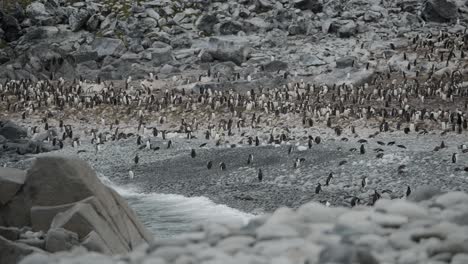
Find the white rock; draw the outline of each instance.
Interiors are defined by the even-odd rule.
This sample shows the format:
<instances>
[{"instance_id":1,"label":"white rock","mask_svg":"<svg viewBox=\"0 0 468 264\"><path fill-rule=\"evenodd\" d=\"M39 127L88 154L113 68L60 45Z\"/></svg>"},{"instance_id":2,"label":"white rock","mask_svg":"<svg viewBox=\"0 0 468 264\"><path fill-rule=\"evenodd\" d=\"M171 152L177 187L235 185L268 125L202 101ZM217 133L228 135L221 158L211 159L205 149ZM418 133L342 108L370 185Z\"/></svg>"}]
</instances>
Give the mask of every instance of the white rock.
<instances>
[{"instance_id":1,"label":"white rock","mask_svg":"<svg viewBox=\"0 0 468 264\"><path fill-rule=\"evenodd\" d=\"M249 236L233 236L222 240L218 242L217 247L229 254L231 254L235 253L240 250L248 247L254 243L255 239Z\"/></svg>"},{"instance_id":2,"label":"white rock","mask_svg":"<svg viewBox=\"0 0 468 264\"><path fill-rule=\"evenodd\" d=\"M300 234L293 228L287 225L285 225L265 224L256 230L256 234L258 239L261 240L271 239L286 238L296 237Z\"/></svg>"},{"instance_id":3,"label":"white rock","mask_svg":"<svg viewBox=\"0 0 468 264\"><path fill-rule=\"evenodd\" d=\"M408 217L399 215L385 214L376 212L370 216L370 219L380 225L384 227L399 227L404 224L408 223Z\"/></svg>"},{"instance_id":4,"label":"white rock","mask_svg":"<svg viewBox=\"0 0 468 264\"><path fill-rule=\"evenodd\" d=\"M459 191L457 192L450 192L440 196L436 198L435 202L440 205L444 206L445 207L449 207L457 204L464 203L468 203L468 194L467 194L463 192Z\"/></svg>"},{"instance_id":5,"label":"white rock","mask_svg":"<svg viewBox=\"0 0 468 264\"><path fill-rule=\"evenodd\" d=\"M319 203L308 203L301 206L297 211L297 217L306 222L311 223L328 223L335 222L338 216L346 210L342 208L333 208L327 207Z\"/></svg>"},{"instance_id":6,"label":"white rock","mask_svg":"<svg viewBox=\"0 0 468 264\"><path fill-rule=\"evenodd\" d=\"M427 209L424 208L414 203L409 202L404 200L395 200L389 204L385 207L385 211L389 213L396 214L408 217L410 219L426 218L428 215Z\"/></svg>"}]
</instances>

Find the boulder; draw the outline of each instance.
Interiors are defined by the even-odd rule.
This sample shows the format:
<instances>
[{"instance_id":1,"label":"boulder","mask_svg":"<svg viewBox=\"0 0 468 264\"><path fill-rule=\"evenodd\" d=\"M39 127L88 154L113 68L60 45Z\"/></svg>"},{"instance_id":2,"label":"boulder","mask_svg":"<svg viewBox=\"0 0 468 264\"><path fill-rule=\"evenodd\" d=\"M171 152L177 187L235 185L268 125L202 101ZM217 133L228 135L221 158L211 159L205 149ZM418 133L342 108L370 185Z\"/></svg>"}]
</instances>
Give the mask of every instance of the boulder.
<instances>
[{"instance_id":1,"label":"boulder","mask_svg":"<svg viewBox=\"0 0 468 264\"><path fill-rule=\"evenodd\" d=\"M26 172L21 170L10 168L0 168L0 205L4 205L12 199L23 185L26 179Z\"/></svg>"},{"instance_id":2,"label":"boulder","mask_svg":"<svg viewBox=\"0 0 468 264\"><path fill-rule=\"evenodd\" d=\"M251 49L245 41L240 41L236 38L230 39L226 39L214 37L209 39L208 47L208 51L213 58L220 61L231 61L239 65L246 61L251 53Z\"/></svg>"},{"instance_id":3,"label":"boulder","mask_svg":"<svg viewBox=\"0 0 468 264\"><path fill-rule=\"evenodd\" d=\"M319 13L322 12L323 8L323 6L320 0L294 0L294 7L303 10L310 10L315 13Z\"/></svg>"},{"instance_id":4,"label":"boulder","mask_svg":"<svg viewBox=\"0 0 468 264\"><path fill-rule=\"evenodd\" d=\"M71 249L75 246L79 245L78 235L77 234L62 228L56 228L54 229L50 229L47 233L45 244L45 248L47 251L52 253L62 251L67 251Z\"/></svg>"},{"instance_id":5,"label":"boulder","mask_svg":"<svg viewBox=\"0 0 468 264\"><path fill-rule=\"evenodd\" d=\"M268 72L277 72L281 70L287 70L288 68L288 64L285 62L277 60L276 60L269 62L263 65L263 69Z\"/></svg>"},{"instance_id":6,"label":"boulder","mask_svg":"<svg viewBox=\"0 0 468 264\"><path fill-rule=\"evenodd\" d=\"M20 26L16 18L10 15L6 14L0 19L0 27L4 32L4 38L9 42L17 40L20 36L21 27Z\"/></svg>"},{"instance_id":7,"label":"boulder","mask_svg":"<svg viewBox=\"0 0 468 264\"><path fill-rule=\"evenodd\" d=\"M99 252L105 254L111 254L111 250L108 247L105 242L95 231L91 231L83 240L81 244L84 247L90 251Z\"/></svg>"},{"instance_id":8,"label":"boulder","mask_svg":"<svg viewBox=\"0 0 468 264\"><path fill-rule=\"evenodd\" d=\"M217 63L211 67L211 72L215 73L219 73L221 76L230 77L234 74L235 70L236 64L230 61L226 62Z\"/></svg>"},{"instance_id":9,"label":"boulder","mask_svg":"<svg viewBox=\"0 0 468 264\"><path fill-rule=\"evenodd\" d=\"M38 17L45 16L50 16L50 14L47 10L44 4L40 2L32 2L26 9L26 13L28 16L29 17L33 19Z\"/></svg>"},{"instance_id":10,"label":"boulder","mask_svg":"<svg viewBox=\"0 0 468 264\"><path fill-rule=\"evenodd\" d=\"M27 136L27 131L23 128L9 121L6 122L2 124L0 128L0 135L4 137L9 140L16 140Z\"/></svg>"},{"instance_id":11,"label":"boulder","mask_svg":"<svg viewBox=\"0 0 468 264\"><path fill-rule=\"evenodd\" d=\"M336 68L342 69L345 68L352 67L356 59L355 57L351 56L345 56L347 57L342 57L337 59L336 62Z\"/></svg>"},{"instance_id":12,"label":"boulder","mask_svg":"<svg viewBox=\"0 0 468 264\"><path fill-rule=\"evenodd\" d=\"M147 49L146 52L150 52L151 54L151 60L153 64L153 66L160 66L167 63L172 61L173 60L172 47L169 45L165 43L161 42L154 42L151 48Z\"/></svg>"},{"instance_id":13,"label":"boulder","mask_svg":"<svg viewBox=\"0 0 468 264\"><path fill-rule=\"evenodd\" d=\"M426 2L422 11L422 15L426 20L430 21L443 23L452 21L458 17L458 10L457 6L453 1L449 0L430 0Z\"/></svg>"},{"instance_id":14,"label":"boulder","mask_svg":"<svg viewBox=\"0 0 468 264\"><path fill-rule=\"evenodd\" d=\"M94 39L94 40L91 44L91 52L97 52L99 58L100 57L111 56L113 55L117 57L120 57L124 52L126 48L122 40L118 39L102 37L99 37Z\"/></svg>"},{"instance_id":15,"label":"boulder","mask_svg":"<svg viewBox=\"0 0 468 264\"><path fill-rule=\"evenodd\" d=\"M21 230L15 227L6 227L0 226L0 237L2 237L6 239L11 241L15 241L19 239L20 238Z\"/></svg>"},{"instance_id":16,"label":"boulder","mask_svg":"<svg viewBox=\"0 0 468 264\"><path fill-rule=\"evenodd\" d=\"M95 173L85 162L77 159L51 156L43 156L37 158L27 173L27 179L22 189L9 204L7 208L0 208L0 214L9 225L20 227L25 226L31 226L31 222L34 222L34 227L44 231L48 231L47 220L31 220L32 216L44 216L44 219L49 219L56 212L65 210L55 216L50 225L53 229L62 227L78 234L79 238L82 239L94 230L108 243L112 243L109 247L112 253L123 253L142 243L150 241L152 237L139 221L134 213L117 193L100 182Z\"/></svg>"},{"instance_id":17,"label":"boulder","mask_svg":"<svg viewBox=\"0 0 468 264\"><path fill-rule=\"evenodd\" d=\"M87 22L90 17L90 15L88 11L84 9L75 9L70 13L69 20L69 25L71 30L75 32L76 31L80 30L83 26L85 26Z\"/></svg>"},{"instance_id":18,"label":"boulder","mask_svg":"<svg viewBox=\"0 0 468 264\"><path fill-rule=\"evenodd\" d=\"M55 216L59 213L66 211L75 205L75 203L69 203L71 204L66 204L54 206L33 206L30 211L31 219L31 226L34 231L47 231L50 227L50 225ZM81 201L86 202L94 197L91 197Z\"/></svg>"},{"instance_id":19,"label":"boulder","mask_svg":"<svg viewBox=\"0 0 468 264\"><path fill-rule=\"evenodd\" d=\"M196 28L201 31L208 35L210 35L214 33L214 27L219 21L215 14L202 14L198 19L195 24Z\"/></svg>"},{"instance_id":20,"label":"boulder","mask_svg":"<svg viewBox=\"0 0 468 264\"><path fill-rule=\"evenodd\" d=\"M220 35L234 35L243 30L243 26L241 23L234 21L226 21L222 23L221 23L216 26L216 32Z\"/></svg>"},{"instance_id":21,"label":"boulder","mask_svg":"<svg viewBox=\"0 0 468 264\"><path fill-rule=\"evenodd\" d=\"M339 27L338 32L338 36L341 38L348 38L356 34L357 32L357 25L354 21L350 21L345 24Z\"/></svg>"},{"instance_id":22,"label":"boulder","mask_svg":"<svg viewBox=\"0 0 468 264\"><path fill-rule=\"evenodd\" d=\"M23 244L10 241L0 236L0 259L2 264L16 264L20 262L24 257L33 253L43 253L43 251L37 248L33 247Z\"/></svg>"}]
</instances>

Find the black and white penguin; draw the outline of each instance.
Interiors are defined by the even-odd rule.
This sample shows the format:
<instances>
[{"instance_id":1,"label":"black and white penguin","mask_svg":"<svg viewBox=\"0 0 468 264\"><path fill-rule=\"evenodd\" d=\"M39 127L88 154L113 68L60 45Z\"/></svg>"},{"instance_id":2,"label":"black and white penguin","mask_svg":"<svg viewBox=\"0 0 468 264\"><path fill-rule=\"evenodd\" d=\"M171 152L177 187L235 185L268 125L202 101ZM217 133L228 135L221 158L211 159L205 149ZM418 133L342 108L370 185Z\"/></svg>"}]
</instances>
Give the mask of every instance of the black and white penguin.
<instances>
[{"instance_id":1,"label":"black and white penguin","mask_svg":"<svg viewBox=\"0 0 468 264\"><path fill-rule=\"evenodd\" d=\"M319 194L321 190L321 183L318 183L318 184L315 189L315 194Z\"/></svg>"},{"instance_id":2,"label":"black and white penguin","mask_svg":"<svg viewBox=\"0 0 468 264\"><path fill-rule=\"evenodd\" d=\"M360 201L361 200L357 197L352 197L351 202L350 200L351 207L353 207L357 205L359 205Z\"/></svg>"},{"instance_id":3,"label":"black and white penguin","mask_svg":"<svg viewBox=\"0 0 468 264\"><path fill-rule=\"evenodd\" d=\"M173 141L169 140L167 145L167 149L171 148L172 144L172 142Z\"/></svg>"},{"instance_id":4,"label":"black and white penguin","mask_svg":"<svg viewBox=\"0 0 468 264\"><path fill-rule=\"evenodd\" d=\"M378 200L382 197L381 196L377 191L378 190L375 190L373 195L372 196L372 205L374 205L377 201Z\"/></svg>"},{"instance_id":5,"label":"black and white penguin","mask_svg":"<svg viewBox=\"0 0 468 264\"><path fill-rule=\"evenodd\" d=\"M138 135L137 140L137 145L141 145L142 143L142 139L140 135Z\"/></svg>"},{"instance_id":6,"label":"black and white penguin","mask_svg":"<svg viewBox=\"0 0 468 264\"><path fill-rule=\"evenodd\" d=\"M139 162L139 156L137 153L135 157L134 158L134 162L136 166Z\"/></svg>"},{"instance_id":7,"label":"black and white penguin","mask_svg":"<svg viewBox=\"0 0 468 264\"><path fill-rule=\"evenodd\" d=\"M191 157L194 158L196 157L196 153L195 149L192 149L191 152Z\"/></svg>"},{"instance_id":8,"label":"black and white penguin","mask_svg":"<svg viewBox=\"0 0 468 264\"><path fill-rule=\"evenodd\" d=\"M221 162L219 166L220 167L222 171L226 170L226 164L223 162Z\"/></svg>"},{"instance_id":9,"label":"black and white penguin","mask_svg":"<svg viewBox=\"0 0 468 264\"><path fill-rule=\"evenodd\" d=\"M328 176L326 180L325 186L329 186L329 184L331 180L333 177L333 173L331 172Z\"/></svg>"},{"instance_id":10,"label":"black and white penguin","mask_svg":"<svg viewBox=\"0 0 468 264\"><path fill-rule=\"evenodd\" d=\"M247 162L247 165L250 165L253 161L253 155L251 154L249 154Z\"/></svg>"},{"instance_id":11,"label":"black and white penguin","mask_svg":"<svg viewBox=\"0 0 468 264\"><path fill-rule=\"evenodd\" d=\"M366 151L365 150L364 144L361 144L360 149L360 154L365 154Z\"/></svg>"},{"instance_id":12,"label":"black and white penguin","mask_svg":"<svg viewBox=\"0 0 468 264\"><path fill-rule=\"evenodd\" d=\"M457 158L458 154L457 153L453 153L452 158L452 163L456 163L457 162Z\"/></svg>"},{"instance_id":13,"label":"black and white penguin","mask_svg":"<svg viewBox=\"0 0 468 264\"><path fill-rule=\"evenodd\" d=\"M411 193L411 189L410 186L407 186L406 195L407 198Z\"/></svg>"},{"instance_id":14,"label":"black and white penguin","mask_svg":"<svg viewBox=\"0 0 468 264\"><path fill-rule=\"evenodd\" d=\"M288 149L288 155L290 155L292 153L293 147L291 144Z\"/></svg>"},{"instance_id":15,"label":"black and white penguin","mask_svg":"<svg viewBox=\"0 0 468 264\"><path fill-rule=\"evenodd\" d=\"M367 186L368 180L366 176L364 176L361 181L361 187L364 188Z\"/></svg>"},{"instance_id":16,"label":"black and white penguin","mask_svg":"<svg viewBox=\"0 0 468 264\"><path fill-rule=\"evenodd\" d=\"M258 178L259 182L261 182L263 178L263 174L262 169L259 169L258 174Z\"/></svg>"},{"instance_id":17,"label":"black and white penguin","mask_svg":"<svg viewBox=\"0 0 468 264\"><path fill-rule=\"evenodd\" d=\"M209 169L211 169L213 164L212 165L212 161L209 161L207 164L207 169L211 170Z\"/></svg>"},{"instance_id":18,"label":"black and white penguin","mask_svg":"<svg viewBox=\"0 0 468 264\"><path fill-rule=\"evenodd\" d=\"M129 177L132 181L134 178L134 173L131 169L129 172Z\"/></svg>"}]
</instances>

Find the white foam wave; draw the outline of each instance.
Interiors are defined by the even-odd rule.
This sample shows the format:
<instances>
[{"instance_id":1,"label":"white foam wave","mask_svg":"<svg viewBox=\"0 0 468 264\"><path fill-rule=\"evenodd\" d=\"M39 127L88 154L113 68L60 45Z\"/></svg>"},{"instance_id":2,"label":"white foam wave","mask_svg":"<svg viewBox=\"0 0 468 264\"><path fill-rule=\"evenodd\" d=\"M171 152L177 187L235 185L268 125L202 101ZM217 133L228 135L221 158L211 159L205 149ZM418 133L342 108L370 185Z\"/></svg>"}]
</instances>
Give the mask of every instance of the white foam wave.
<instances>
[{"instance_id":1,"label":"white foam wave","mask_svg":"<svg viewBox=\"0 0 468 264\"><path fill-rule=\"evenodd\" d=\"M255 215L248 214L221 204L217 204L205 197L185 197L181 195L170 194L146 193L142 193L134 186L119 186L110 181L107 177L100 175L101 181L115 190L126 199L139 216L144 224L153 231L153 233L159 236L168 236L189 230L198 224L215 223L235 225L242 225L247 224L250 219Z\"/></svg>"}]
</instances>

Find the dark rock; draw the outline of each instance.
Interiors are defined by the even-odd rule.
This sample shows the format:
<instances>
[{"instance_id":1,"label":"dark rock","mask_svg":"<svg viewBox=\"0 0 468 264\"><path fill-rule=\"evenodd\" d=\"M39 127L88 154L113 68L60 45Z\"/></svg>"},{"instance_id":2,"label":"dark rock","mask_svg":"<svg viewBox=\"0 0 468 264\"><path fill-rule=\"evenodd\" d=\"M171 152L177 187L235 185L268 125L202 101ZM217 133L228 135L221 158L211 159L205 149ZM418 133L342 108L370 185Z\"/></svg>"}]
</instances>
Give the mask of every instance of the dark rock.
<instances>
[{"instance_id":1,"label":"dark rock","mask_svg":"<svg viewBox=\"0 0 468 264\"><path fill-rule=\"evenodd\" d=\"M4 36L5 40L9 42L17 40L20 36L21 27L20 26L16 18L10 15L6 14L0 19L0 24L1 28L4 32Z\"/></svg>"},{"instance_id":2,"label":"dark rock","mask_svg":"<svg viewBox=\"0 0 468 264\"><path fill-rule=\"evenodd\" d=\"M10 168L0 168L0 206L4 205L12 199L23 185L26 179L26 172L21 170Z\"/></svg>"},{"instance_id":3,"label":"dark rock","mask_svg":"<svg viewBox=\"0 0 468 264\"><path fill-rule=\"evenodd\" d=\"M204 14L200 16L196 22L196 28L201 31L208 35L210 35L214 33L214 27L219 21L216 15L210 14Z\"/></svg>"},{"instance_id":4,"label":"dark rock","mask_svg":"<svg viewBox=\"0 0 468 264\"><path fill-rule=\"evenodd\" d=\"M240 30L241 32L243 27L241 23L233 21L228 21L221 23L218 26L220 27L215 31L219 32L220 35L236 35Z\"/></svg>"},{"instance_id":5,"label":"dark rock","mask_svg":"<svg viewBox=\"0 0 468 264\"><path fill-rule=\"evenodd\" d=\"M222 76L230 77L235 71L236 64L230 61L226 62L218 63L211 67L211 72L214 73L218 73Z\"/></svg>"},{"instance_id":6,"label":"dark rock","mask_svg":"<svg viewBox=\"0 0 468 264\"><path fill-rule=\"evenodd\" d=\"M263 65L264 70L268 72L277 72L281 70L286 70L288 69L288 65L287 63L282 61L281 61L276 60L269 62Z\"/></svg>"},{"instance_id":7,"label":"dark rock","mask_svg":"<svg viewBox=\"0 0 468 264\"><path fill-rule=\"evenodd\" d=\"M10 241L0 236L0 259L2 264L16 264L20 262L24 257L33 253L44 253L43 251L37 248L33 247L23 244Z\"/></svg>"},{"instance_id":8,"label":"dark rock","mask_svg":"<svg viewBox=\"0 0 468 264\"><path fill-rule=\"evenodd\" d=\"M355 59L357 58L350 56L346 57L342 57L337 59L336 62L336 67L340 69L345 68L352 67L353 63L357 60Z\"/></svg>"},{"instance_id":9,"label":"dark rock","mask_svg":"<svg viewBox=\"0 0 468 264\"><path fill-rule=\"evenodd\" d=\"M338 32L338 36L341 38L348 38L355 35L357 32L357 26L355 22L354 21L350 21L345 24L339 27Z\"/></svg>"},{"instance_id":10,"label":"dark rock","mask_svg":"<svg viewBox=\"0 0 468 264\"><path fill-rule=\"evenodd\" d=\"M111 250L110 250L101 236L94 231L92 231L82 240L84 241L80 244L84 247L90 251L99 252L100 252L104 254L111 254Z\"/></svg>"},{"instance_id":11,"label":"dark rock","mask_svg":"<svg viewBox=\"0 0 468 264\"><path fill-rule=\"evenodd\" d=\"M99 27L101 22L100 18L98 14L95 14L91 16L86 23L86 28L91 32L95 32Z\"/></svg>"},{"instance_id":12,"label":"dark rock","mask_svg":"<svg viewBox=\"0 0 468 264\"><path fill-rule=\"evenodd\" d=\"M447 0L430 0L426 2L426 3L422 11L422 15L426 20L430 21L443 23L444 22L450 22L458 17L458 10L456 5L453 1Z\"/></svg>"},{"instance_id":13,"label":"dark rock","mask_svg":"<svg viewBox=\"0 0 468 264\"><path fill-rule=\"evenodd\" d=\"M78 64L83 62L94 61L98 58L98 53L95 51L83 51L81 52L77 52L73 54L73 57L76 63Z\"/></svg>"},{"instance_id":14,"label":"dark rock","mask_svg":"<svg viewBox=\"0 0 468 264\"><path fill-rule=\"evenodd\" d=\"M69 24L70 28L72 31L76 31L80 30L83 26L85 26L87 22L90 17L90 15L88 11L84 9L79 9L77 10L75 9L70 13L69 18Z\"/></svg>"},{"instance_id":15,"label":"dark rock","mask_svg":"<svg viewBox=\"0 0 468 264\"><path fill-rule=\"evenodd\" d=\"M154 66L160 66L167 63L172 61L173 60L172 47L169 45L162 42L154 42L151 48L147 49L146 51L151 53L151 60Z\"/></svg>"},{"instance_id":16,"label":"dark rock","mask_svg":"<svg viewBox=\"0 0 468 264\"><path fill-rule=\"evenodd\" d=\"M315 13L319 13L322 12L323 8L321 1L317 0L294 0L294 4L295 8L298 8L302 10L310 10Z\"/></svg>"},{"instance_id":17,"label":"dark rock","mask_svg":"<svg viewBox=\"0 0 468 264\"><path fill-rule=\"evenodd\" d=\"M0 127L0 135L5 137L6 139L11 140L16 140L27 136L27 131L23 128L9 121L5 123Z\"/></svg>"},{"instance_id":18,"label":"dark rock","mask_svg":"<svg viewBox=\"0 0 468 264\"><path fill-rule=\"evenodd\" d=\"M272 10L274 7L273 3L269 0L256 0L255 7L255 12L258 13L266 12Z\"/></svg>"},{"instance_id":19,"label":"dark rock","mask_svg":"<svg viewBox=\"0 0 468 264\"><path fill-rule=\"evenodd\" d=\"M15 227L6 227L0 226L0 236L7 239L11 241L15 241L19 239L20 238L21 230Z\"/></svg>"}]
</instances>

